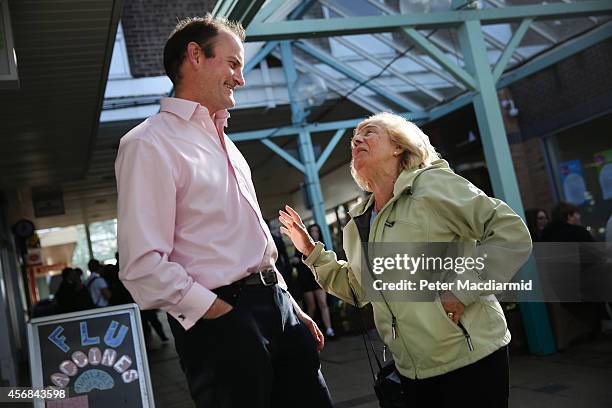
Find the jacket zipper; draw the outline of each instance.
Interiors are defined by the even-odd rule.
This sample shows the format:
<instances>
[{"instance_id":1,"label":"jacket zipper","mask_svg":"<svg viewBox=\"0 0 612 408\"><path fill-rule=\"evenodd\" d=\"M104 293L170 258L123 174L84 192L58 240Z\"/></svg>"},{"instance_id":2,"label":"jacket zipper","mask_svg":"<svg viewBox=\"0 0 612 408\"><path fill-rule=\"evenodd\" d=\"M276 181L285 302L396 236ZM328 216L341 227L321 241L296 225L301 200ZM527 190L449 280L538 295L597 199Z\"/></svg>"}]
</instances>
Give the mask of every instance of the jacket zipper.
<instances>
[{"instance_id":1,"label":"jacket zipper","mask_svg":"<svg viewBox=\"0 0 612 408\"><path fill-rule=\"evenodd\" d=\"M392 335L393 339L397 339L398 337L397 326L398 328L397 320L395 316L391 310L389 309L391 313L392 317L392 321L391 325L392 331ZM410 352L405 353L407 354L412 364L415 376L415 379L418 379L417 370L417 368L413 358ZM402 345L405 347L404 339L400 339L402 340ZM383 350L383 354L385 352L384 348Z\"/></svg>"},{"instance_id":2,"label":"jacket zipper","mask_svg":"<svg viewBox=\"0 0 612 408\"><path fill-rule=\"evenodd\" d=\"M461 321L460 322L459 320L458 325L462 331L467 342L468 348L470 351L474 351L474 347L470 336L468 332L464 326L463 325Z\"/></svg>"}]
</instances>

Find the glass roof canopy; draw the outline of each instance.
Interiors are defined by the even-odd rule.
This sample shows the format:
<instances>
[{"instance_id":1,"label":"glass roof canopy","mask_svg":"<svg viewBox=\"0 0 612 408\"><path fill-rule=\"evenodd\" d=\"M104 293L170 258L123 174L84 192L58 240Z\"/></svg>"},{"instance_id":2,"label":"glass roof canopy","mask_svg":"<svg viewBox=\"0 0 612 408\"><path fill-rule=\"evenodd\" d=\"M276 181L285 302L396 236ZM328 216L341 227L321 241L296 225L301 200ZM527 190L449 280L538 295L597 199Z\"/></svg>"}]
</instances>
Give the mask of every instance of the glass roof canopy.
<instances>
[{"instance_id":1,"label":"glass roof canopy","mask_svg":"<svg viewBox=\"0 0 612 408\"><path fill-rule=\"evenodd\" d=\"M342 21L354 17L377 17L382 22L386 19L403 15L422 16L454 13L459 14L463 11L482 11L520 6L544 6L556 3L569 5L605 3L604 1L555 2L486 0L476 1L454 0L360 0L272 1L265 2L261 10L266 17L254 20L247 30L247 41L253 25L260 26L291 20L294 24L323 21L338 21L338 32L310 37L310 33L297 33L292 44L293 57L298 71L315 74L323 79L330 90L371 111L428 112L448 102L472 89L428 50L423 48L422 42L438 50L447 64L454 64L464 73L465 68L458 30L459 24L430 24L425 28L418 26L414 29L397 27L363 34L353 34L354 30L344 34ZM595 10L593 15L566 13L558 15L544 15L546 19L517 17L507 22L497 23L493 20L482 20L482 28L491 70L495 69L500 59L504 60L498 69L497 77L570 40L603 26L610 30L612 6L605 10ZM272 52L281 59L279 49Z\"/></svg>"}]
</instances>

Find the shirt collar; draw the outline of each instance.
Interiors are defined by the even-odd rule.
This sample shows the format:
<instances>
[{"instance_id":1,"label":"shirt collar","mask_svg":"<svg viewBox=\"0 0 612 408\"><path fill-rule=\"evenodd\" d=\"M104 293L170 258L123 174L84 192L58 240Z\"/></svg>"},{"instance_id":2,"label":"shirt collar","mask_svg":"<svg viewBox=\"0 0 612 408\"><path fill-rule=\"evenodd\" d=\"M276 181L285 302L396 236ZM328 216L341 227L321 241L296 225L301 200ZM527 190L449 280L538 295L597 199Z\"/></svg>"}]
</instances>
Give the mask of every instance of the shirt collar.
<instances>
[{"instance_id":1,"label":"shirt collar","mask_svg":"<svg viewBox=\"0 0 612 408\"><path fill-rule=\"evenodd\" d=\"M214 115L214 122L217 128L221 125L223 129L224 128L228 126L228 119L230 118L230 114L228 110L224 109L224 110L217 111Z\"/></svg>"},{"instance_id":2,"label":"shirt collar","mask_svg":"<svg viewBox=\"0 0 612 408\"><path fill-rule=\"evenodd\" d=\"M209 113L207 108L194 101L178 98L166 97L168 98L162 98L160 102L160 111L172 113L187 121L191 120L191 118L196 111L201 108L207 116ZM228 127L228 119L230 116L229 112L225 109L218 111L213 115L215 125L217 126L221 125L224 127Z\"/></svg>"}]
</instances>

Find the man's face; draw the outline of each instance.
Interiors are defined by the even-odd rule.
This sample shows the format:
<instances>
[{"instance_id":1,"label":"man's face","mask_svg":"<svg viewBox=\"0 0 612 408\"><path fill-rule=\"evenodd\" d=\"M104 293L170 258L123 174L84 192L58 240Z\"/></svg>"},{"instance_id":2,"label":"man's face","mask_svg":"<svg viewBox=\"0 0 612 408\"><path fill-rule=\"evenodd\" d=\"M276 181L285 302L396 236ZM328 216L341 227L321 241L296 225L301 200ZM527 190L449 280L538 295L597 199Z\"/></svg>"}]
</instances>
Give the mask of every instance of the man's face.
<instances>
[{"instance_id":1,"label":"man's face","mask_svg":"<svg viewBox=\"0 0 612 408\"><path fill-rule=\"evenodd\" d=\"M199 90L201 94L201 103L208 109L211 114L224 109L228 109L235 106L234 92L234 88L238 86L244 86L245 82L242 70L244 66L244 49L242 43L236 35L222 29L214 40L214 57L206 58L203 55L199 62L200 66L199 73Z\"/></svg>"}]
</instances>

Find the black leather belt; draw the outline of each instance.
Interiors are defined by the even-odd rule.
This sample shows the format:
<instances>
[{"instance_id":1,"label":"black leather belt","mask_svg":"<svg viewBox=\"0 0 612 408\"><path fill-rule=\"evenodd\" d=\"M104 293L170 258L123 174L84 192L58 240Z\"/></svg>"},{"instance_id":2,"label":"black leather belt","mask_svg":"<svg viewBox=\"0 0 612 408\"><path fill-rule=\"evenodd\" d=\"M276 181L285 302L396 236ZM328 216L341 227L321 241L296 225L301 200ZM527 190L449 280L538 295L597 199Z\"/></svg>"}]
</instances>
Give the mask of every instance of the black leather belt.
<instances>
[{"instance_id":1,"label":"black leather belt","mask_svg":"<svg viewBox=\"0 0 612 408\"><path fill-rule=\"evenodd\" d=\"M278 283L276 272L272 269L267 269L252 274L233 283L232 285L247 285L272 286Z\"/></svg>"},{"instance_id":2,"label":"black leather belt","mask_svg":"<svg viewBox=\"0 0 612 408\"><path fill-rule=\"evenodd\" d=\"M267 269L248 275L248 276L230 284L212 290L223 300L229 303L233 306L235 306L242 290L247 286L252 287L260 286L261 287L272 287L278 283L276 272L272 269Z\"/></svg>"}]
</instances>

